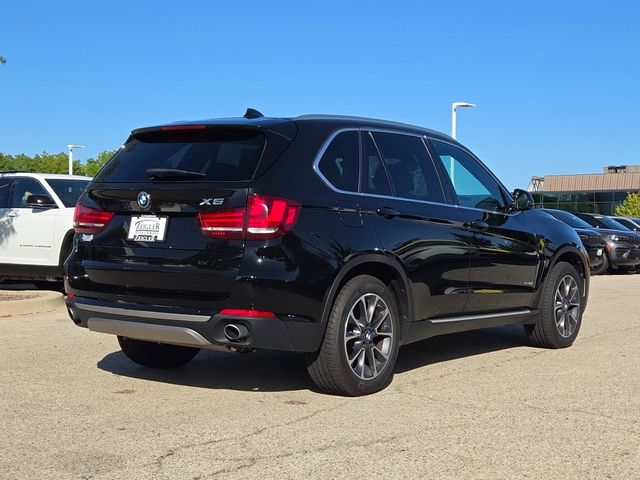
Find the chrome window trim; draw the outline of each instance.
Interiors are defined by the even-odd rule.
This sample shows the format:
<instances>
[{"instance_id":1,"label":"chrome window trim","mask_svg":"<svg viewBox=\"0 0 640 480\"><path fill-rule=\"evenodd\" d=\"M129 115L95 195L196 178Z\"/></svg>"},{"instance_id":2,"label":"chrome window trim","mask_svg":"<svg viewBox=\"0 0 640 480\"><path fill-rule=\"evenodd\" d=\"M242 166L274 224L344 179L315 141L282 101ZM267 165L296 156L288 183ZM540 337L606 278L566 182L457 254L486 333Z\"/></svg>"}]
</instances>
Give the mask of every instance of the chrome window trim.
<instances>
[{"instance_id":1,"label":"chrome window trim","mask_svg":"<svg viewBox=\"0 0 640 480\"><path fill-rule=\"evenodd\" d=\"M440 141L451 145L460 148L458 145L444 140L436 139L432 139L427 135L423 135L412 133L386 129L362 127L344 127L333 131L325 140L314 159L313 165L313 169L323 182L333 191L340 194L406 201L416 203L477 211L506 216L511 216L519 212L506 211L502 212L471 207L456 204L406 198L402 197L341 190L334 186L322 173L319 168L319 163L322 157L335 137L341 133L349 131L366 132L376 132L397 134L417 137L422 139L423 143L431 140ZM492 178L496 180L501 190L506 190L500 181L493 174L475 155L471 154L474 159L479 162L484 169L489 172ZM434 161L429 150L425 145L429 157ZM442 180L438 174L439 181L442 187ZM465 152L470 153L468 150L463 148Z\"/></svg>"}]
</instances>

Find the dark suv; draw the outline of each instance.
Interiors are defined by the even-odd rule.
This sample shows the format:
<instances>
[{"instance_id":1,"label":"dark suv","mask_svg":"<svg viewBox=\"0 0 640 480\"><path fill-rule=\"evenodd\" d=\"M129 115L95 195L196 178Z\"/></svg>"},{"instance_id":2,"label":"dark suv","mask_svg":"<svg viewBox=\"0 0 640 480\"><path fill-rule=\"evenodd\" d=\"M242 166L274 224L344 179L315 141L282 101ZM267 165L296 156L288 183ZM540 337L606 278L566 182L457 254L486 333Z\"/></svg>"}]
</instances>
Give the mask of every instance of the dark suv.
<instances>
[{"instance_id":1,"label":"dark suv","mask_svg":"<svg viewBox=\"0 0 640 480\"><path fill-rule=\"evenodd\" d=\"M606 253L607 247L604 236L595 228L580 218L567 211L552 209L543 209L543 211L572 227L578 234L589 255L591 275L598 275L606 272L609 266L608 258ZM607 238L607 242L612 243L611 239Z\"/></svg>"},{"instance_id":2,"label":"dark suv","mask_svg":"<svg viewBox=\"0 0 640 480\"><path fill-rule=\"evenodd\" d=\"M633 270L640 266L640 234L636 233L625 226L609 217L603 215L591 213L576 213L574 214L601 232L607 243L606 250L605 263L613 270Z\"/></svg>"},{"instance_id":3,"label":"dark suv","mask_svg":"<svg viewBox=\"0 0 640 480\"><path fill-rule=\"evenodd\" d=\"M512 195L470 151L446 135L410 125L355 117L305 116L294 118L266 118L251 110L242 118L181 123L134 130L125 144L95 178L76 205L74 250L66 263L67 304L72 321L91 330L117 335L122 349L131 360L145 366L164 368L185 365L203 348L242 351L268 349L305 352L311 379L325 392L358 396L380 390L391 382L399 346L437 335L492 326L522 324L533 344L554 348L570 346L577 336L588 295L589 259L575 230L532 208L531 194L519 189Z\"/></svg>"}]
</instances>

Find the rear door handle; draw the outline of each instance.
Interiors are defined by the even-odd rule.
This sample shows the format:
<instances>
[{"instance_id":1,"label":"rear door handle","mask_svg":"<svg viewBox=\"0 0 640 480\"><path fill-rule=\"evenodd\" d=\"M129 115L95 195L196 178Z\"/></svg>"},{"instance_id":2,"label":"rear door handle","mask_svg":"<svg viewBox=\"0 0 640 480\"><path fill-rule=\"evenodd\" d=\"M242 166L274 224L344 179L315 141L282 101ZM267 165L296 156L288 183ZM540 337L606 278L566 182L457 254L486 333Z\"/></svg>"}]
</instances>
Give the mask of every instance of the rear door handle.
<instances>
[{"instance_id":1,"label":"rear door handle","mask_svg":"<svg viewBox=\"0 0 640 480\"><path fill-rule=\"evenodd\" d=\"M467 228L478 230L484 230L490 227L489 226L485 221L478 219L477 219L470 222L465 223L464 226Z\"/></svg>"},{"instance_id":2,"label":"rear door handle","mask_svg":"<svg viewBox=\"0 0 640 480\"><path fill-rule=\"evenodd\" d=\"M400 216L400 212L392 208L388 207L381 207L376 210L377 214L382 216L387 219L390 219L395 217Z\"/></svg>"},{"instance_id":3,"label":"rear door handle","mask_svg":"<svg viewBox=\"0 0 640 480\"><path fill-rule=\"evenodd\" d=\"M13 211L7 214L8 217L16 217L18 216L17 212L13 212Z\"/></svg>"}]
</instances>

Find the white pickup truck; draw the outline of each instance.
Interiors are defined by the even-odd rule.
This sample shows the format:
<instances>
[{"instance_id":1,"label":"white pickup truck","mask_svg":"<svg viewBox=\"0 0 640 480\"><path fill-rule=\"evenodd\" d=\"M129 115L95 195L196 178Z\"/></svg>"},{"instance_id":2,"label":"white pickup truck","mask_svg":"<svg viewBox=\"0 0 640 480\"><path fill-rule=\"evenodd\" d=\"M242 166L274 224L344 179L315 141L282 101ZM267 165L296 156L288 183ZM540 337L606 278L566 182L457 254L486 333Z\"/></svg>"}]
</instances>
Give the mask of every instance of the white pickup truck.
<instances>
[{"instance_id":1,"label":"white pickup truck","mask_svg":"<svg viewBox=\"0 0 640 480\"><path fill-rule=\"evenodd\" d=\"M61 282L63 274L63 264L72 247L74 210L77 199L91 181L90 177L63 175L10 172L0 174L0 280L31 280L38 286L50 285L50 282Z\"/></svg>"}]
</instances>

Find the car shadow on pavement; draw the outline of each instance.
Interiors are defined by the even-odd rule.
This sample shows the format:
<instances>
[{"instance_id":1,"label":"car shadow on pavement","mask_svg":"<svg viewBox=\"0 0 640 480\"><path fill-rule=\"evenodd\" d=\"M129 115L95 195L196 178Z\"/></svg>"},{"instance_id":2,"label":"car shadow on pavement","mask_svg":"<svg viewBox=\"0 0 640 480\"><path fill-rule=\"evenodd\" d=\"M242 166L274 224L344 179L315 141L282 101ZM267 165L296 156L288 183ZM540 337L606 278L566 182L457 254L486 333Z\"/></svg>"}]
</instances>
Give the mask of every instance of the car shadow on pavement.
<instances>
[{"instance_id":1,"label":"car shadow on pavement","mask_svg":"<svg viewBox=\"0 0 640 480\"><path fill-rule=\"evenodd\" d=\"M107 355L96 364L100 369L117 375L158 382L211 389L224 389L261 392L307 390L317 391L307 373L304 360L300 354L285 352L259 351L248 353L230 353L202 350L191 363L178 369L158 370L142 367L132 363L120 350ZM469 357L495 351L527 345L527 340L520 325L515 327L500 327L435 337L406 346L401 349L395 369L395 373L403 373L430 365L465 357Z\"/></svg>"},{"instance_id":2,"label":"car shadow on pavement","mask_svg":"<svg viewBox=\"0 0 640 480\"><path fill-rule=\"evenodd\" d=\"M496 351L518 347L525 347L529 345L528 340L521 325L513 326L497 327L438 336L424 340L402 347L396 364L395 373L402 373L421 367L466 357L474 356Z\"/></svg>"},{"instance_id":3,"label":"car shadow on pavement","mask_svg":"<svg viewBox=\"0 0 640 480\"><path fill-rule=\"evenodd\" d=\"M100 369L117 375L165 383L211 389L224 389L246 391L287 391L312 389L313 385L308 376L303 358L300 354L287 352L257 351L249 353L231 353L203 350L190 363L183 367L174 369L158 370L140 366L132 362L120 351L107 354L97 365Z\"/></svg>"}]
</instances>

